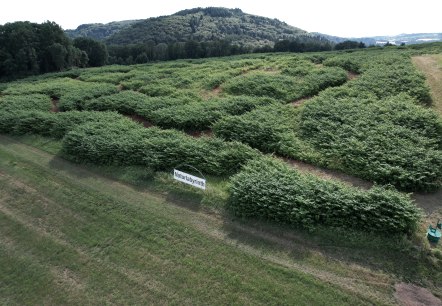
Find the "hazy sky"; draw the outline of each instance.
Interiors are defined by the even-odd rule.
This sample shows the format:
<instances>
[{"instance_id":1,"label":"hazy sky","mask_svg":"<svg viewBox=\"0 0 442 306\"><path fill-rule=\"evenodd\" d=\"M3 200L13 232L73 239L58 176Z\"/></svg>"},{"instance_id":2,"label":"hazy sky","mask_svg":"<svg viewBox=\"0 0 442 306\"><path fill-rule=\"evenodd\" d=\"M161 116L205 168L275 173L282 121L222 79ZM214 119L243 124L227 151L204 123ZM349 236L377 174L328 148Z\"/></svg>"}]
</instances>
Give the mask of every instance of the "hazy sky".
<instances>
[{"instance_id":1,"label":"hazy sky","mask_svg":"<svg viewBox=\"0 0 442 306\"><path fill-rule=\"evenodd\" d=\"M72 29L83 23L104 23L132 19L141 19L171 14L183 9L198 7L219 6L231 8L239 8L248 13L277 19L310 32L316 32L345 37L354 37L384 35L391 35L407 33L442 32L442 0L422 0L416 1L402 0L304 0L300 1L292 0L216 0L212 1L196 0L185 0L139 1L131 0L115 1L73 0L67 1L57 0L3 0L1 5L0 18L0 25L9 22L26 20L40 23L47 20L54 21L59 24L65 29Z\"/></svg>"}]
</instances>

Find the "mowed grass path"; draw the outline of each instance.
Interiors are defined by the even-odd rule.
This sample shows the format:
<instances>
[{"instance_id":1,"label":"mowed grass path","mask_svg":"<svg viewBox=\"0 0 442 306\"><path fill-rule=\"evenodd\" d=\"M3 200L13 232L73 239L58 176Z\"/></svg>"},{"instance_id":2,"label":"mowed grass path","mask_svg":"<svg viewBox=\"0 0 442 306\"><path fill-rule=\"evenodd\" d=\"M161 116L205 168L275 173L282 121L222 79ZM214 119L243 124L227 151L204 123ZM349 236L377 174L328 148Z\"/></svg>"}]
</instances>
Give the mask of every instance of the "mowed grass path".
<instances>
[{"instance_id":1,"label":"mowed grass path","mask_svg":"<svg viewBox=\"0 0 442 306\"><path fill-rule=\"evenodd\" d=\"M433 101L433 105L436 110L442 115L442 54L438 54L436 55L431 55L419 56L413 57L413 62L417 68L423 72L426 77L428 85L430 86Z\"/></svg>"},{"instance_id":2,"label":"mowed grass path","mask_svg":"<svg viewBox=\"0 0 442 306\"><path fill-rule=\"evenodd\" d=\"M258 256L227 243L196 228L198 214L169 203L162 197L138 191L130 187L93 174L81 167L69 163L36 149L19 143L6 137L0 136L0 305L27 304L69 304L73 305L134 304L228 304L355 305L372 304L373 301L340 288L289 267L265 260Z\"/></svg>"}]
</instances>

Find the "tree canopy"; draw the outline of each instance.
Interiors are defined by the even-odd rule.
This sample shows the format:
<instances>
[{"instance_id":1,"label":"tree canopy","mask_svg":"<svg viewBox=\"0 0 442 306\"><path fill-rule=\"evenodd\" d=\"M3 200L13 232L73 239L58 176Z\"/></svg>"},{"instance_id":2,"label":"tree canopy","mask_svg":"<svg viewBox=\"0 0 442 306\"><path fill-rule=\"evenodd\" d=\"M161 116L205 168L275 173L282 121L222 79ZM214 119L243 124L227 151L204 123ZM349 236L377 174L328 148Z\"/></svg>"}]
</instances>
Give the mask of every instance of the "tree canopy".
<instances>
[{"instance_id":1,"label":"tree canopy","mask_svg":"<svg viewBox=\"0 0 442 306\"><path fill-rule=\"evenodd\" d=\"M85 67L88 62L88 58L87 54L74 47L60 26L53 22L48 21L41 24L37 24L26 21L20 22L8 23L0 27L0 79L9 79L42 73L60 71L72 66Z\"/></svg>"}]
</instances>

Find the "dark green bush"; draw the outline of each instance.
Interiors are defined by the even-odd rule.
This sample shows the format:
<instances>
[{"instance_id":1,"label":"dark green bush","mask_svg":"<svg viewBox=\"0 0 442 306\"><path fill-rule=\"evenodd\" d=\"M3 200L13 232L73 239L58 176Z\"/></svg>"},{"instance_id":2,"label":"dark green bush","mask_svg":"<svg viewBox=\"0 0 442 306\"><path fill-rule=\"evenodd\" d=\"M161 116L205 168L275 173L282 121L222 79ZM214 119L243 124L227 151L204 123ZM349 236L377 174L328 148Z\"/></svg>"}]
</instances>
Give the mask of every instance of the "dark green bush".
<instances>
[{"instance_id":1,"label":"dark green bush","mask_svg":"<svg viewBox=\"0 0 442 306\"><path fill-rule=\"evenodd\" d=\"M228 175L235 173L245 162L258 156L257 152L247 146L237 143L226 143L219 139L202 138L196 139L188 136L182 132L171 130L161 130L157 128L146 129L127 119L123 119L110 122L89 123L76 127L63 138L63 151L68 158L77 162L85 162L104 165L144 165L157 170L169 170L178 165L184 163L194 165L207 174Z\"/></svg>"},{"instance_id":2,"label":"dark green bush","mask_svg":"<svg viewBox=\"0 0 442 306\"><path fill-rule=\"evenodd\" d=\"M417 105L414 99L404 94L384 100L373 98L360 99L351 97L336 99L332 89L304 106L301 116L300 134L304 140L311 143L339 168L369 180L384 184L392 184L404 190L419 190L424 191L433 190L441 186L442 182L442 124L440 118L432 111Z\"/></svg>"},{"instance_id":3,"label":"dark green bush","mask_svg":"<svg viewBox=\"0 0 442 306\"><path fill-rule=\"evenodd\" d=\"M177 104L166 108L162 108L155 111L149 116L155 124L167 128L171 128L197 130L204 130L210 128L214 122L228 115L235 114L242 114L261 106L277 103L276 101L270 98L266 98L242 96L236 96L238 97L218 98L203 102L199 102L184 104Z\"/></svg>"},{"instance_id":4,"label":"dark green bush","mask_svg":"<svg viewBox=\"0 0 442 306\"><path fill-rule=\"evenodd\" d=\"M10 112L20 110L31 110L50 111L52 106L50 97L46 95L40 94L31 94L29 95L9 95L2 97L0 104L0 112Z\"/></svg>"},{"instance_id":5,"label":"dark green bush","mask_svg":"<svg viewBox=\"0 0 442 306\"><path fill-rule=\"evenodd\" d=\"M397 234L413 232L417 226L421 213L408 196L395 191L381 187L374 187L367 191L326 180L310 175L304 175L280 161L268 158L260 158L250 162L237 174L231 178L230 198L228 207L236 216L259 218L309 228L323 226L342 227L386 234Z\"/></svg>"},{"instance_id":6,"label":"dark green bush","mask_svg":"<svg viewBox=\"0 0 442 306\"><path fill-rule=\"evenodd\" d=\"M264 152L277 152L284 134L293 131L293 125L291 119L296 117L296 111L292 106L272 105L270 106L262 107L240 116L225 116L213 125L213 130L216 136L229 140L236 140L247 144Z\"/></svg>"},{"instance_id":7,"label":"dark green bush","mask_svg":"<svg viewBox=\"0 0 442 306\"><path fill-rule=\"evenodd\" d=\"M366 71L355 81L349 84L349 87L354 89L359 92L364 91L374 94L380 99L387 98L402 93L406 93L415 98L419 101L425 104L431 104L431 99L429 89L425 83L425 79L421 74L417 73L413 67L409 67L409 65L391 65L389 66L377 67Z\"/></svg>"},{"instance_id":8,"label":"dark green bush","mask_svg":"<svg viewBox=\"0 0 442 306\"><path fill-rule=\"evenodd\" d=\"M0 113L0 133L23 134L37 134L57 138L61 138L69 131L79 125L89 122L112 122L123 118L122 116L116 113L108 112L83 112L75 111L63 113L53 113L34 110L17 111Z\"/></svg>"},{"instance_id":9,"label":"dark green bush","mask_svg":"<svg viewBox=\"0 0 442 306\"><path fill-rule=\"evenodd\" d=\"M127 90L114 94L100 97L96 99L89 100L84 102L84 110L107 111L117 111L123 114L132 114L136 113L136 110L139 105L143 105L148 98L146 95L136 92Z\"/></svg>"},{"instance_id":10,"label":"dark green bush","mask_svg":"<svg viewBox=\"0 0 442 306\"><path fill-rule=\"evenodd\" d=\"M118 92L118 90L116 86L112 84L102 83L97 83L81 82L82 84L73 88L69 88L64 92L60 95L59 108L61 111L84 110L84 105L86 101L103 96L114 94Z\"/></svg>"}]
</instances>

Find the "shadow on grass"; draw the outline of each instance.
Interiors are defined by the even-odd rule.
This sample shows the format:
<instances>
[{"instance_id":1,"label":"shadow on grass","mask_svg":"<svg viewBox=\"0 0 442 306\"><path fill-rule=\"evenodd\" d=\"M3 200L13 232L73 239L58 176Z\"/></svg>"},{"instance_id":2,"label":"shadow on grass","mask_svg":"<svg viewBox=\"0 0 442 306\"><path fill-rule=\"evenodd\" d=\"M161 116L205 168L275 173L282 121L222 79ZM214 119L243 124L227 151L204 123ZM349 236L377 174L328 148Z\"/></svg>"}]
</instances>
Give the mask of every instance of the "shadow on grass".
<instances>
[{"instance_id":1,"label":"shadow on grass","mask_svg":"<svg viewBox=\"0 0 442 306\"><path fill-rule=\"evenodd\" d=\"M413 237L419 240L416 244L405 236L397 235L386 236L354 230L319 227L310 231L283 225L278 225L259 220L239 219L233 217L225 212L223 230L227 232L229 238L262 251L264 253L277 250L289 255L289 259L299 264L308 263L329 268L331 263L339 263L348 266L356 264L363 267L389 274L394 274L398 279L435 288L439 288L437 292L442 295L442 260L436 258L429 253L428 249L418 245L423 243L423 237Z\"/></svg>"},{"instance_id":2,"label":"shadow on grass","mask_svg":"<svg viewBox=\"0 0 442 306\"><path fill-rule=\"evenodd\" d=\"M66 171L80 179L101 176L127 184L137 191L155 193L164 198L167 202L194 212L202 211L214 214L223 221L222 230L226 233L228 238L265 254L283 253L290 260L299 264L312 264L316 267L323 267L330 270L330 262L334 269L343 270L342 265L349 266L356 264L372 270L394 275L398 279L433 288L442 288L442 258L436 258L425 244L425 237L416 237L410 238L398 235L382 235L360 231L356 229L327 228L319 226L310 231L286 225L277 224L260 220L242 219L234 217L224 208L227 199L196 190L189 186L174 181L168 173L155 173L151 170L141 166L123 167L110 166L100 167L89 165L85 167L80 167L57 156L50 161L50 167L59 171ZM213 201L218 202L215 208L210 206Z\"/></svg>"}]
</instances>

